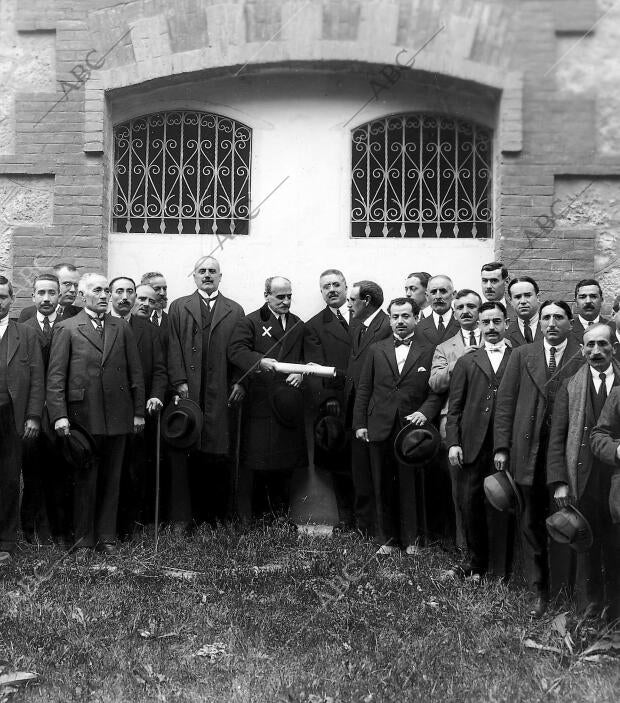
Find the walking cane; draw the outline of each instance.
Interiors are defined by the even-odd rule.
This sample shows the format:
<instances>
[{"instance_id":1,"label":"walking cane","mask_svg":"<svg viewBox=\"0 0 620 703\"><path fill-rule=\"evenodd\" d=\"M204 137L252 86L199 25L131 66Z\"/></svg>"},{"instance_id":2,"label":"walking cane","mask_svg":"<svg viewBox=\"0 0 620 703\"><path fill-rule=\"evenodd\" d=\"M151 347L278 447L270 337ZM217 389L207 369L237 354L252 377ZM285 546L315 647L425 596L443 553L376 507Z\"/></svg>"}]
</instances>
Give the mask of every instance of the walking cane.
<instances>
[{"instance_id":1,"label":"walking cane","mask_svg":"<svg viewBox=\"0 0 620 703\"><path fill-rule=\"evenodd\" d=\"M155 490L155 501L154 524L154 540L155 544L154 549L156 555L158 548L159 511L160 485L160 428L161 414L159 411L157 414L156 439L156 466L155 479L156 483Z\"/></svg>"}]
</instances>

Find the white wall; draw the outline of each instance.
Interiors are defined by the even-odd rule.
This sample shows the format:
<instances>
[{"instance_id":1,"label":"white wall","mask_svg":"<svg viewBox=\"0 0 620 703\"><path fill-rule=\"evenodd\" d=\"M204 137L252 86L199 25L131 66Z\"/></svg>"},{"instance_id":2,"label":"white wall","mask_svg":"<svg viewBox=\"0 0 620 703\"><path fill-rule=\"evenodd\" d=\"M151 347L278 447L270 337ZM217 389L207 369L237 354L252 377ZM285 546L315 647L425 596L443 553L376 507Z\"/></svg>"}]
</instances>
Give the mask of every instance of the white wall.
<instances>
[{"instance_id":1,"label":"white wall","mask_svg":"<svg viewBox=\"0 0 620 703\"><path fill-rule=\"evenodd\" d=\"M248 312L262 305L264 278L274 275L288 276L293 284L293 311L306 320L322 306L317 279L324 268L341 268L348 280L373 279L383 286L386 300L402 294L406 273L420 270L451 275L456 287L478 287L480 264L494 259L494 240L350 239L350 209L351 129L371 119L392 113L431 109L475 120L494 127L495 97L466 88L434 82L419 74L400 81L348 122L373 94L366 77L355 74L295 73L286 75L265 74L196 81L140 91L129 97L112 97L109 110L115 123L148 112L172 108L203 109L236 118L253 128L251 187L253 209L286 177L286 181L262 206L250 226L250 234L225 241L214 254L220 261L223 274L221 291L240 302ZM137 278L147 270L162 270L168 279L170 300L194 290L191 272L194 261L218 248L216 236L119 234L109 235L109 276L130 275Z\"/></svg>"}]
</instances>

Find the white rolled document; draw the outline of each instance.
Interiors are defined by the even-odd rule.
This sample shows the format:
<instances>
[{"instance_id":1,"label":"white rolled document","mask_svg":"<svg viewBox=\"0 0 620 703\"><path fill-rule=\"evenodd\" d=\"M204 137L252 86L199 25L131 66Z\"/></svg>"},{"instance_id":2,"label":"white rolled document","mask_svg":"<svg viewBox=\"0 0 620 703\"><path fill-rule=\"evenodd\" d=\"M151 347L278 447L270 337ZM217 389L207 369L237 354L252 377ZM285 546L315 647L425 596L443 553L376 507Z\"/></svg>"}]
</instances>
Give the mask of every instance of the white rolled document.
<instances>
[{"instance_id":1,"label":"white rolled document","mask_svg":"<svg viewBox=\"0 0 620 703\"><path fill-rule=\"evenodd\" d=\"M301 364L276 362L274 366L276 372L287 374L296 373L305 375L309 375L327 378L332 378L336 376L336 368L321 365L309 364Z\"/></svg>"}]
</instances>

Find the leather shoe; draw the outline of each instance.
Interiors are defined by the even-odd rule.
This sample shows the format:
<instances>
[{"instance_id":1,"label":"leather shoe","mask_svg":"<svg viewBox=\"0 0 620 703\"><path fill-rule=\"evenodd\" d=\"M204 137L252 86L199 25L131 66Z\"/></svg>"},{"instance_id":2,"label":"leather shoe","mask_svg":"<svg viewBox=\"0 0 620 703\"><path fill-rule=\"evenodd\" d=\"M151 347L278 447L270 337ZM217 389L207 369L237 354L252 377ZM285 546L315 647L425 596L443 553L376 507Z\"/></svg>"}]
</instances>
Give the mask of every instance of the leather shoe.
<instances>
[{"instance_id":1,"label":"leather shoe","mask_svg":"<svg viewBox=\"0 0 620 703\"><path fill-rule=\"evenodd\" d=\"M98 543L95 549L97 552L102 553L107 556L112 556L117 554L118 552L116 545L112 543Z\"/></svg>"},{"instance_id":2,"label":"leather shoe","mask_svg":"<svg viewBox=\"0 0 620 703\"><path fill-rule=\"evenodd\" d=\"M464 579L477 576L479 577L484 574L484 570L480 568L475 566L470 562L464 562L464 563L457 565L454 570L459 577Z\"/></svg>"},{"instance_id":3,"label":"leather shoe","mask_svg":"<svg viewBox=\"0 0 620 703\"><path fill-rule=\"evenodd\" d=\"M10 553L6 551L0 551L0 567L7 565L11 562L12 558Z\"/></svg>"},{"instance_id":4,"label":"leather shoe","mask_svg":"<svg viewBox=\"0 0 620 703\"><path fill-rule=\"evenodd\" d=\"M531 616L538 618L543 616L547 610L548 606L548 600L546 595L538 594L534 600L529 612Z\"/></svg>"},{"instance_id":5,"label":"leather shoe","mask_svg":"<svg viewBox=\"0 0 620 703\"><path fill-rule=\"evenodd\" d=\"M385 544L379 547L376 552L376 555L385 556L394 554L398 551L397 547Z\"/></svg>"},{"instance_id":6,"label":"leather shoe","mask_svg":"<svg viewBox=\"0 0 620 703\"><path fill-rule=\"evenodd\" d=\"M339 534L349 533L355 531L354 525L345 521L340 521L332 528L332 535Z\"/></svg>"}]
</instances>

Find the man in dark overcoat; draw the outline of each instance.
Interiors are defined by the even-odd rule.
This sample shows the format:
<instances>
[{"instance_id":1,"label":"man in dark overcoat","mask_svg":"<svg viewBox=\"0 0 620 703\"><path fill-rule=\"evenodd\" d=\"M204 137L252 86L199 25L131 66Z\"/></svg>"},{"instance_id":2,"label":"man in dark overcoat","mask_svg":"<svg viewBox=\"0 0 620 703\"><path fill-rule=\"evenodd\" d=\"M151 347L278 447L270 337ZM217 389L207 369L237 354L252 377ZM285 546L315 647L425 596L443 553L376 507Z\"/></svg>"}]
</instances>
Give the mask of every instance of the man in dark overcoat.
<instances>
[{"instance_id":1,"label":"man in dark overcoat","mask_svg":"<svg viewBox=\"0 0 620 703\"><path fill-rule=\"evenodd\" d=\"M110 281L111 316L125 320L130 326L134 335L143 373L146 403L146 411L144 432L127 436L119 502L119 528L122 535L129 535L138 527L153 521L154 516L157 415L162 409L168 384L166 366L159 328L133 313L137 294L135 282L129 277L119 276Z\"/></svg>"},{"instance_id":2,"label":"man in dark overcoat","mask_svg":"<svg viewBox=\"0 0 620 703\"><path fill-rule=\"evenodd\" d=\"M58 324L53 335L47 379L47 407L52 425L60 438L69 435L74 422L93 436L96 449L91 461L84 466L74 467L74 539L79 548L94 547L106 554L115 554L119 486L127 434L144 431L145 395L142 369L134 336L130 326L122 320L106 315L110 295L107 280L102 274L88 273L80 279L78 291L86 307L75 316Z\"/></svg>"},{"instance_id":3,"label":"man in dark overcoat","mask_svg":"<svg viewBox=\"0 0 620 703\"><path fill-rule=\"evenodd\" d=\"M421 498L418 478L421 471L398 461L394 452L394 443L397 435L408 422L420 426L433 421L441 408L442 398L431 390L428 384L433 352L430 346L417 344L414 332L419 310L416 302L409 298L395 298L388 307L392 336L376 343L369 352L358 385L354 410L353 423L357 439L369 445L377 521L376 540L379 546L378 554L390 554L400 546L410 555L415 556L419 550L418 541L422 536L421 521L418 517L418 508Z\"/></svg>"},{"instance_id":4,"label":"man in dark overcoat","mask_svg":"<svg viewBox=\"0 0 620 703\"><path fill-rule=\"evenodd\" d=\"M43 364L40 345L35 331L9 319L8 315L15 298L11 282L5 277L0 275L0 568L9 562L16 542L19 522L20 479L22 444L22 438L27 441L35 440L39 433L45 392Z\"/></svg>"},{"instance_id":5,"label":"man in dark overcoat","mask_svg":"<svg viewBox=\"0 0 620 703\"><path fill-rule=\"evenodd\" d=\"M344 395L346 425L347 429L353 429L353 412L358 384L366 359L373 344L392 335L388 315L380 308L384 300L383 289L374 281L362 280L353 284L348 295L348 303L350 314L351 351L347 367ZM370 537L377 532L375 502L369 450L366 442L353 439L351 446L352 477L354 488L354 512L357 529L365 536Z\"/></svg>"},{"instance_id":6,"label":"man in dark overcoat","mask_svg":"<svg viewBox=\"0 0 620 703\"><path fill-rule=\"evenodd\" d=\"M240 381L248 388L243 410L240 468L237 502L239 514L243 521L249 521L253 511L257 514L264 512L286 512L289 507L291 477L294 470L308 466L300 375L294 373L286 375L274 372L275 362L302 363L303 357L304 323L290 311L292 293L291 282L283 277L271 277L265 281L265 305L244 318L233 333L229 348L229 359L241 373Z\"/></svg>"},{"instance_id":7,"label":"man in dark overcoat","mask_svg":"<svg viewBox=\"0 0 620 703\"><path fill-rule=\"evenodd\" d=\"M203 414L203 424L199 444L192 453L172 450L170 454L171 472L169 519L179 527L188 524L193 518L212 517L204 507L209 493L222 512L217 517L224 517L229 497L231 441L235 418L230 408L244 398L244 388L236 382L234 370L227 357L228 347L234 331L243 319L244 311L239 304L223 295L219 290L222 274L219 262L211 256L198 259L193 274L196 290L191 295L178 298L171 304L169 313L168 372L171 384L180 398L188 398L199 405Z\"/></svg>"},{"instance_id":8,"label":"man in dark overcoat","mask_svg":"<svg viewBox=\"0 0 620 703\"><path fill-rule=\"evenodd\" d=\"M337 368L341 372L334 378L308 378L309 394L312 401L310 411L310 426L312 430L317 419L322 414L336 417L345 423L344 391L345 373L351 349L351 337L349 333L349 311L346 303L347 287L345 278L341 271L329 268L321 274L319 280L320 291L326 304L325 308L305 323L304 344L304 361ZM314 451L314 462L317 467L330 470L338 511L338 522L334 529L336 532L354 528L353 493L350 459L350 442L346 446L336 452Z\"/></svg>"},{"instance_id":9,"label":"man in dark overcoat","mask_svg":"<svg viewBox=\"0 0 620 703\"><path fill-rule=\"evenodd\" d=\"M620 425L608 406L603 410L608 397L617 393L620 385L620 366L613 358L611 330L607 324L596 323L586 329L583 336L583 353L587 362L571 377L562 383L555 402L550 436L547 465L547 482L554 491L554 498L559 509L571 503L577 507L590 523L594 538L593 545L586 552L576 554L575 594L578 607L589 617L599 617L606 607L610 623L620 617L620 524L613 522L609 502L612 475L619 473L615 447L619 443L610 439L620 436Z\"/></svg>"},{"instance_id":10,"label":"man in dark overcoat","mask_svg":"<svg viewBox=\"0 0 620 703\"><path fill-rule=\"evenodd\" d=\"M21 509L21 525L27 541L43 543L53 541L62 546L68 545L71 528L71 512L70 485L67 479L67 469L53 431L50 427L47 409L43 408L42 429L37 439L24 445L22 474L23 478L23 489ZM62 318L58 313L59 279L55 274L40 274L33 282L33 300L36 313L22 324L35 330L41 346L45 376L47 372L52 334L56 325Z\"/></svg>"},{"instance_id":11,"label":"man in dark overcoat","mask_svg":"<svg viewBox=\"0 0 620 703\"><path fill-rule=\"evenodd\" d=\"M526 576L533 599L531 614L539 617L546 611L549 592L549 570L547 540L545 521L549 513L549 500L547 488L546 461L550 425L554 399L560 382L577 371L584 361L579 346L571 335L572 313L566 301L545 301L540 309L540 324L543 338L531 344L524 344L513 350L499 387L496 407L494 441L494 463L498 470L510 470L523 495L524 513L521 517L521 530Z\"/></svg>"},{"instance_id":12,"label":"man in dark overcoat","mask_svg":"<svg viewBox=\"0 0 620 703\"><path fill-rule=\"evenodd\" d=\"M468 557L460 566L460 573L465 576L482 575L488 572L501 578L510 574L513 525L509 516L493 509L485 499L483 484L485 477L494 472L493 457L493 429L497 391L507 365L511 350L505 339L507 323L505 306L498 301L487 301L480 306L479 325L482 335L482 345L463 355L456 361L450 383L450 395L446 426L446 443L449 449L449 460L455 471L456 497L462 517Z\"/></svg>"}]
</instances>

